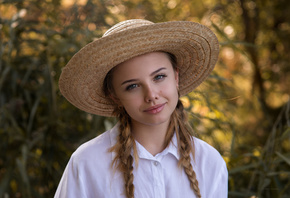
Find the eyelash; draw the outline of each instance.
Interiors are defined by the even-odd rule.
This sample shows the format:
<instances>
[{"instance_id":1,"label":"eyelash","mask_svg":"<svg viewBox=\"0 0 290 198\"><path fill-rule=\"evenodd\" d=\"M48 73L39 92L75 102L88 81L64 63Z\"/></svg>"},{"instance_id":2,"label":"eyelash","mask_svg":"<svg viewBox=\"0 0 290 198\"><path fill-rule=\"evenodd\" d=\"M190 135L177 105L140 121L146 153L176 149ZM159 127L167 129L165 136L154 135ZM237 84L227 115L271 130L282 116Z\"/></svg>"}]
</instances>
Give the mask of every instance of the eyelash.
<instances>
[{"instance_id":1,"label":"eyelash","mask_svg":"<svg viewBox=\"0 0 290 198\"><path fill-rule=\"evenodd\" d=\"M159 74L157 75L152 79L156 82L157 81L161 81L162 80L166 77L168 76L164 74ZM134 89L138 87L140 85L136 84L131 84L126 87L126 91L129 91Z\"/></svg>"},{"instance_id":2,"label":"eyelash","mask_svg":"<svg viewBox=\"0 0 290 198\"><path fill-rule=\"evenodd\" d=\"M154 79L156 81L161 80L166 77L168 76L164 74L159 74L155 76Z\"/></svg>"},{"instance_id":3,"label":"eyelash","mask_svg":"<svg viewBox=\"0 0 290 198\"><path fill-rule=\"evenodd\" d=\"M139 86L136 84L132 84L126 87L126 91L129 91Z\"/></svg>"}]
</instances>

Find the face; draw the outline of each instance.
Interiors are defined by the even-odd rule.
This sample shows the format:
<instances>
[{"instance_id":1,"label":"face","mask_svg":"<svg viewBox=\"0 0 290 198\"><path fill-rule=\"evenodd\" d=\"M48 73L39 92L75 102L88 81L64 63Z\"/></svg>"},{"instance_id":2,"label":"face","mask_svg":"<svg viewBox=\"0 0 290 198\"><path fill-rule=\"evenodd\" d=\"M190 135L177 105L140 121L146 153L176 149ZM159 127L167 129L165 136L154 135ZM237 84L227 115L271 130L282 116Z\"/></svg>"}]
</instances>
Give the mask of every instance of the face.
<instances>
[{"instance_id":1,"label":"face","mask_svg":"<svg viewBox=\"0 0 290 198\"><path fill-rule=\"evenodd\" d=\"M132 124L150 125L151 126L165 123L169 123L170 117L176 107L178 100L178 93L177 89L178 85L178 72L174 70L167 54L160 52L153 52L133 58L117 66L113 72L112 83L115 95L114 100L120 105L124 107L126 111L132 119Z\"/></svg>"}]
</instances>

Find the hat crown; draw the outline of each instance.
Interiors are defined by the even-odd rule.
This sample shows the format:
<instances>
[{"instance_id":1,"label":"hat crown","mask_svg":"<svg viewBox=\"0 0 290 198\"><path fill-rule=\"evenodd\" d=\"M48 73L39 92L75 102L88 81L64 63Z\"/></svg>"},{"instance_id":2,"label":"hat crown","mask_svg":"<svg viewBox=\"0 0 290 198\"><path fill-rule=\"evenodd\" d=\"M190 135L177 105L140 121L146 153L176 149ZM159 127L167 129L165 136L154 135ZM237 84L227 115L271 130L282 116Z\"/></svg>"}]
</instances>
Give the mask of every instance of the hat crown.
<instances>
[{"instance_id":1,"label":"hat crown","mask_svg":"<svg viewBox=\"0 0 290 198\"><path fill-rule=\"evenodd\" d=\"M153 22L147 20L141 19L130 19L132 20L127 20L116 24L116 25L113 26L104 33L103 37L110 35L126 30L131 29L142 26L153 24Z\"/></svg>"}]
</instances>

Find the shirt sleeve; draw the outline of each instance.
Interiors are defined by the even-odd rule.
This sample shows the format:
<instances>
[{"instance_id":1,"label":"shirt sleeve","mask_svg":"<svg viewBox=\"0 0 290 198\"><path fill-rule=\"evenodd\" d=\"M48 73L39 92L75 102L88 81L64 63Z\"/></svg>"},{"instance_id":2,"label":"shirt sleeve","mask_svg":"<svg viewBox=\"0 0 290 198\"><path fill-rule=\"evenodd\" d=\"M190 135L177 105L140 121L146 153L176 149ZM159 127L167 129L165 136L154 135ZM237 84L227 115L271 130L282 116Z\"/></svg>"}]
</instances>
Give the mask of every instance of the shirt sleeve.
<instances>
[{"instance_id":1,"label":"shirt sleeve","mask_svg":"<svg viewBox=\"0 0 290 198\"><path fill-rule=\"evenodd\" d=\"M228 198L228 172L226 164L224 160L220 154L217 150L207 143L199 139L195 139L195 146L196 156L195 160L196 166L195 165L197 177L200 187L202 197L211 198Z\"/></svg>"},{"instance_id":2,"label":"shirt sleeve","mask_svg":"<svg viewBox=\"0 0 290 198\"><path fill-rule=\"evenodd\" d=\"M82 181L82 175L79 170L79 169L75 162L74 164L74 160L73 155L66 167L62 177L59 184L56 192L54 198L85 198L87 197L85 191L83 187L84 187Z\"/></svg>"},{"instance_id":3,"label":"shirt sleeve","mask_svg":"<svg viewBox=\"0 0 290 198\"><path fill-rule=\"evenodd\" d=\"M220 170L218 175L217 176L215 183L215 188L213 189L213 193L211 197L220 198L227 198L228 196L228 171L225 163L223 163L223 165Z\"/></svg>"}]
</instances>

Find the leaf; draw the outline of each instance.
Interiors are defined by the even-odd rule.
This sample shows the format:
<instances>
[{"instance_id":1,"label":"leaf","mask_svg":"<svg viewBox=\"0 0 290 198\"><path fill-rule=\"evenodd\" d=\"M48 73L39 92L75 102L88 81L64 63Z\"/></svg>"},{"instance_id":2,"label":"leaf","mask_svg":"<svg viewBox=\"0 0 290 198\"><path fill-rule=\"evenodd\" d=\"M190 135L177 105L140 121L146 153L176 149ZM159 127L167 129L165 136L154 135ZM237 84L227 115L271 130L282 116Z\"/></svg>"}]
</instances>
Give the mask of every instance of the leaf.
<instances>
[{"instance_id":1,"label":"leaf","mask_svg":"<svg viewBox=\"0 0 290 198\"><path fill-rule=\"evenodd\" d=\"M8 74L9 74L11 67L6 67L1 76L0 81L0 92L1 90L1 89Z\"/></svg>"},{"instance_id":2,"label":"leaf","mask_svg":"<svg viewBox=\"0 0 290 198\"><path fill-rule=\"evenodd\" d=\"M263 190L268 186L270 186L268 185L272 182L271 181L270 179L265 179L263 182L261 189L262 190Z\"/></svg>"},{"instance_id":3,"label":"leaf","mask_svg":"<svg viewBox=\"0 0 290 198\"><path fill-rule=\"evenodd\" d=\"M290 159L288 158L284 155L279 152L276 152L277 155L281 158L290 166Z\"/></svg>"},{"instance_id":4,"label":"leaf","mask_svg":"<svg viewBox=\"0 0 290 198\"><path fill-rule=\"evenodd\" d=\"M31 110L29 120L27 129L27 133L30 133L32 130L34 119L34 118L36 114L37 109L41 98L41 94L40 96L39 94Z\"/></svg>"},{"instance_id":5,"label":"leaf","mask_svg":"<svg viewBox=\"0 0 290 198\"><path fill-rule=\"evenodd\" d=\"M0 197L3 197L4 193L7 192L7 188L11 177L12 175L12 170L10 167L9 171L8 169L4 176L1 180L2 180L0 184Z\"/></svg>"},{"instance_id":6,"label":"leaf","mask_svg":"<svg viewBox=\"0 0 290 198\"><path fill-rule=\"evenodd\" d=\"M226 39L227 43L223 43L223 45L228 45L230 46L235 50L239 52L245 56L249 60L252 62L252 60L248 54L243 50L239 49L236 45L238 43L243 45L252 46L250 47L255 47L255 45L250 44L250 43L237 41L233 41L219 28L216 24L212 22L212 26L214 27L216 31Z\"/></svg>"},{"instance_id":7,"label":"leaf","mask_svg":"<svg viewBox=\"0 0 290 198\"><path fill-rule=\"evenodd\" d=\"M230 171L229 169L229 174L232 174L244 171L250 169L255 168L261 164L259 163L253 163L248 165L242 166L238 166L240 167L232 168Z\"/></svg>"},{"instance_id":8,"label":"leaf","mask_svg":"<svg viewBox=\"0 0 290 198\"><path fill-rule=\"evenodd\" d=\"M283 133L281 136L281 139L285 139L290 137L290 127L288 127Z\"/></svg>"}]
</instances>

